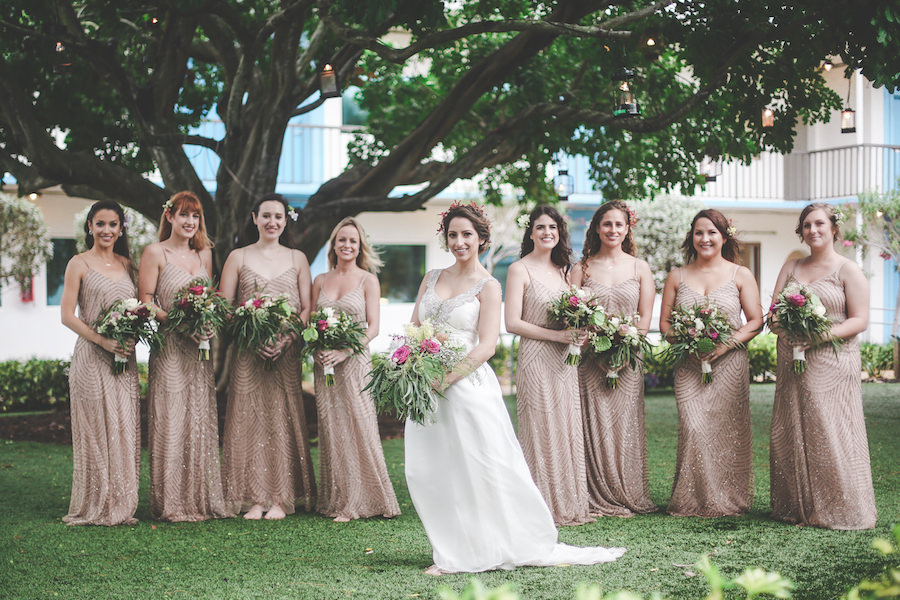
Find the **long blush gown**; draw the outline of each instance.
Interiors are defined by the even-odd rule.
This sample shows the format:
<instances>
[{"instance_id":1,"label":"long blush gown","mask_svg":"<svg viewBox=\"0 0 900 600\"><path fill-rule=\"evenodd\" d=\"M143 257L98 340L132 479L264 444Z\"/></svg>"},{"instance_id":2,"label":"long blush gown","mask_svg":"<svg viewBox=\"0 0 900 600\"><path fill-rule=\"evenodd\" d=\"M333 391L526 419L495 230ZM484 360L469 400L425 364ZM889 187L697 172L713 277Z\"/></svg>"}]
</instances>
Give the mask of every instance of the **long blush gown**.
<instances>
[{"instance_id":1,"label":"long blush gown","mask_svg":"<svg viewBox=\"0 0 900 600\"><path fill-rule=\"evenodd\" d=\"M126 372L113 374L113 355L79 335L69 369L70 403L73 449L73 478L69 512L62 520L70 525L113 525L134 523L138 500L140 449L140 422L138 373L134 355L129 359ZM116 300L136 297L136 289L128 274L114 280L88 266L79 291L77 316L89 326Z\"/></svg>"},{"instance_id":2,"label":"long blush gown","mask_svg":"<svg viewBox=\"0 0 900 600\"><path fill-rule=\"evenodd\" d=\"M861 365L859 343L856 337L846 340L835 355L830 344L806 351L806 370L798 375L792 371L793 353L788 341L782 337L778 341L777 378L770 441L770 477L773 518L789 522L833 529L852 530L874 528L877 518L861 392ZM837 269L834 273L810 283L807 287L819 296L830 317L838 324L846 319L846 297Z\"/></svg>"},{"instance_id":3,"label":"long blush gown","mask_svg":"<svg viewBox=\"0 0 900 600\"><path fill-rule=\"evenodd\" d=\"M330 517L342 516L353 519L380 515L391 518L401 513L387 472L378 427L374 403L368 392L363 392L371 365L370 353L366 350L349 357L335 367L334 384L326 388L323 367L317 363L314 370L318 421L319 454L318 511ZM358 286L337 300L330 299L322 289L317 300L317 309L328 306L341 310L360 322L365 321L365 294L362 280Z\"/></svg>"},{"instance_id":4,"label":"long blush gown","mask_svg":"<svg viewBox=\"0 0 900 600\"><path fill-rule=\"evenodd\" d=\"M551 513L534 483L511 424L496 376L485 362L468 376L447 388L433 416L434 422L424 426L407 421L405 433L406 478L411 497L432 546L434 564L449 572L478 572L526 565L591 564L614 561L625 552L625 548L575 547L557 543L557 533ZM420 302L420 319L430 319L470 352L477 344L480 303L477 297L488 277L463 294L444 300L433 289L441 271L427 273L427 288Z\"/></svg>"},{"instance_id":5,"label":"long blush gown","mask_svg":"<svg viewBox=\"0 0 900 600\"><path fill-rule=\"evenodd\" d=\"M590 514L606 516L630 516L636 513L654 512L657 508L650 499L644 403L643 371L639 364L637 368L625 367L619 372L618 388L612 389L606 385L606 374L595 359L586 358L579 367L579 383L584 425ZM612 314L633 314L637 312L640 293L640 282L635 276L610 288L586 276L583 286L597 295L602 306Z\"/></svg>"},{"instance_id":6,"label":"long blush gown","mask_svg":"<svg viewBox=\"0 0 900 600\"><path fill-rule=\"evenodd\" d=\"M255 504L261 504L266 511L277 504L289 515L297 508L310 512L315 506L316 489L301 390L301 367L298 357L298 344L288 346L271 370L265 371L261 360L255 353L234 351L226 410L223 449L223 466L226 506L231 513L245 512ZM240 268L237 301L242 303L260 292L273 295L287 294L292 305L300 309L297 269L293 266L271 280L266 279L246 265Z\"/></svg>"},{"instance_id":7,"label":"long blush gown","mask_svg":"<svg viewBox=\"0 0 900 600\"><path fill-rule=\"evenodd\" d=\"M518 437L533 478L550 510L557 525L578 525L593 521L588 514L587 480L585 474L585 454L577 373L574 368L565 364L568 345L522 337L519 344L516 374ZM548 303L568 286L561 276L558 289L549 289L529 273L530 281L523 295L522 320L546 328L554 328L548 317Z\"/></svg>"},{"instance_id":8,"label":"long blush gown","mask_svg":"<svg viewBox=\"0 0 900 600\"><path fill-rule=\"evenodd\" d=\"M749 360L746 348L735 348L711 364L713 381L705 385L701 380L701 362L694 357L689 357L675 369L675 392L679 421L675 479L671 498L667 510L671 515L707 517L732 516L744 514L751 508L753 495L752 439L749 400ZM732 280L709 293L708 298L724 312L735 331L742 326L739 290L734 280L735 269ZM691 288L682 280L678 288L675 303L687 307L705 303L706 297Z\"/></svg>"},{"instance_id":9,"label":"long blush gown","mask_svg":"<svg viewBox=\"0 0 900 600\"><path fill-rule=\"evenodd\" d=\"M198 342L177 333L171 333L166 336L162 351L151 355L149 367L148 414L148 445L150 460L150 509L152 518L168 521L199 521L207 519L234 516L226 509L223 491L219 453L217 404L212 362L199 360ZM157 281L156 299L161 308L167 311L171 309L177 292L196 277L173 263L166 263Z\"/></svg>"}]
</instances>

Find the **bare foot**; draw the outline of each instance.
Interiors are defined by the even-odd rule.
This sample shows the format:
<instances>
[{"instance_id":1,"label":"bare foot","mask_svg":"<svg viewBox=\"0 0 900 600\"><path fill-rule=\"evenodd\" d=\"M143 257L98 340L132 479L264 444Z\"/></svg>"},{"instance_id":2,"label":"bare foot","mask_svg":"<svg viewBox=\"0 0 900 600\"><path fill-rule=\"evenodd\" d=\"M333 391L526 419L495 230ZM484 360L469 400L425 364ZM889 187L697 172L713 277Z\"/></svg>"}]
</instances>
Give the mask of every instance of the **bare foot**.
<instances>
[{"instance_id":1,"label":"bare foot","mask_svg":"<svg viewBox=\"0 0 900 600\"><path fill-rule=\"evenodd\" d=\"M333 520L333 522L341 523L348 522L352 519L351 518L343 515L338 515L340 516L336 516Z\"/></svg>"},{"instance_id":2,"label":"bare foot","mask_svg":"<svg viewBox=\"0 0 900 600\"><path fill-rule=\"evenodd\" d=\"M449 573L443 570L435 565L431 565L431 566L425 569L423 573L434 576L439 576Z\"/></svg>"},{"instance_id":3,"label":"bare foot","mask_svg":"<svg viewBox=\"0 0 900 600\"><path fill-rule=\"evenodd\" d=\"M265 519L270 520L276 520L285 518L286 514L281 507L276 505L271 508L265 515Z\"/></svg>"},{"instance_id":4,"label":"bare foot","mask_svg":"<svg viewBox=\"0 0 900 600\"><path fill-rule=\"evenodd\" d=\"M258 520L262 518L263 513L263 509L262 505L256 504L250 508L244 516L245 519L254 520Z\"/></svg>"}]
</instances>

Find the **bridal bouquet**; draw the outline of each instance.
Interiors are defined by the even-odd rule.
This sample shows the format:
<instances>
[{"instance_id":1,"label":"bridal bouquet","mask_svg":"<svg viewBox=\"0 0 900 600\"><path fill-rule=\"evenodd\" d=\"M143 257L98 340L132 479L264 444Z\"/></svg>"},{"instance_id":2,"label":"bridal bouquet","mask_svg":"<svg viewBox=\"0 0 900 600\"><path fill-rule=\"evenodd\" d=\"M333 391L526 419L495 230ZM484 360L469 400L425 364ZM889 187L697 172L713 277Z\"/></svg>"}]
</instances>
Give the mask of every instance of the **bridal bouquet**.
<instances>
[{"instance_id":1,"label":"bridal bouquet","mask_svg":"<svg viewBox=\"0 0 900 600\"><path fill-rule=\"evenodd\" d=\"M447 334L436 330L427 319L419 327L408 323L404 336L395 336L394 348L390 353L373 355L373 365L369 382L363 390L370 390L379 412L392 412L401 420L408 419L423 426L429 415L435 410L438 397L443 395L434 385L441 384L446 374L465 358L466 354L462 347L451 342Z\"/></svg>"},{"instance_id":2,"label":"bridal bouquet","mask_svg":"<svg viewBox=\"0 0 900 600\"><path fill-rule=\"evenodd\" d=\"M592 316L598 312L603 313L603 308L599 304L597 298L587 290L572 286L560 296L552 300L549 307L549 318L562 324L568 329L581 329L591 324ZM568 348L568 352L565 363L573 367L579 364L581 357L581 347L571 342Z\"/></svg>"},{"instance_id":3,"label":"bridal bouquet","mask_svg":"<svg viewBox=\"0 0 900 600\"><path fill-rule=\"evenodd\" d=\"M291 333L299 334L302 326L299 316L286 295L281 294L276 296L261 294L247 300L235 308L230 318L229 329L239 350L257 352L265 346L275 342L279 335ZM274 360L266 359L263 367L270 371L274 366Z\"/></svg>"},{"instance_id":4,"label":"bridal bouquet","mask_svg":"<svg viewBox=\"0 0 900 600\"><path fill-rule=\"evenodd\" d=\"M640 318L639 314L629 315L607 315L597 310L592 317L592 325L588 343L589 351L599 359L605 361L609 366L606 378L606 385L612 389L618 389L618 372L626 364L634 368L644 354L651 352L651 344L647 337L639 331L636 325Z\"/></svg>"},{"instance_id":5,"label":"bridal bouquet","mask_svg":"<svg viewBox=\"0 0 900 600\"><path fill-rule=\"evenodd\" d=\"M307 326L302 332L302 336L307 345L306 352L310 353L326 350L339 350L346 349L356 353L365 350L362 341L366 329L362 323L355 320L345 312L329 307L323 307L311 315ZM324 366L325 386L328 387L334 384L334 366Z\"/></svg>"},{"instance_id":6,"label":"bridal bouquet","mask_svg":"<svg viewBox=\"0 0 900 600\"><path fill-rule=\"evenodd\" d=\"M155 319L156 311L155 307L141 302L135 298L118 299L96 319L93 326L97 332L116 341L123 348L133 341L140 341L148 344L152 350L157 350L161 345L162 339L157 330L157 323ZM112 367L114 375L127 371L128 360L115 354Z\"/></svg>"},{"instance_id":7,"label":"bridal bouquet","mask_svg":"<svg viewBox=\"0 0 900 600\"><path fill-rule=\"evenodd\" d=\"M176 292L173 305L169 311L162 329L179 333L188 337L214 334L224 326L230 311L230 306L226 299L221 295L209 279L198 277ZM198 360L205 361L210 360L210 343L207 339L199 342Z\"/></svg>"},{"instance_id":8,"label":"bridal bouquet","mask_svg":"<svg viewBox=\"0 0 900 600\"><path fill-rule=\"evenodd\" d=\"M726 343L731 339L733 331L727 318L714 303L707 300L704 304L686 308L680 306L673 308L671 315L671 326L665 335L670 344L666 352L680 362L688 353L698 356L714 351L716 343ZM701 365L701 379L704 384L712 382L712 368L708 361L702 360Z\"/></svg>"},{"instance_id":9,"label":"bridal bouquet","mask_svg":"<svg viewBox=\"0 0 900 600\"><path fill-rule=\"evenodd\" d=\"M832 320L826 314L826 309L817 295L809 291L807 287L796 282L791 282L777 295L767 314L767 324L771 330L776 324L792 339L805 339L816 345L830 342L835 352L841 343L838 338L833 338L829 336ZM793 362L792 369L794 373L803 373L806 367L805 350L793 345Z\"/></svg>"}]
</instances>

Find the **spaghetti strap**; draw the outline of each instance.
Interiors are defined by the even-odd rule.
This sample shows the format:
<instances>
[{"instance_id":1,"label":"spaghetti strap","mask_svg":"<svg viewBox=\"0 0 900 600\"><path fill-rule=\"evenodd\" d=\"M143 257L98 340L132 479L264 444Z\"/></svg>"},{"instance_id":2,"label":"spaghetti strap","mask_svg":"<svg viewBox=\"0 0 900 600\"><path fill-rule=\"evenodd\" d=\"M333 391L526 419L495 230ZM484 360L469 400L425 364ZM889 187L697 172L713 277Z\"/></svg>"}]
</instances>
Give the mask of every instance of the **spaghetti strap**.
<instances>
[{"instance_id":1,"label":"spaghetti strap","mask_svg":"<svg viewBox=\"0 0 900 600\"><path fill-rule=\"evenodd\" d=\"M164 259L166 266L168 263L168 249L160 244L163 250Z\"/></svg>"},{"instance_id":2,"label":"spaghetti strap","mask_svg":"<svg viewBox=\"0 0 900 600\"><path fill-rule=\"evenodd\" d=\"M731 281L734 281L737 273L740 267L740 265L736 265L733 271Z\"/></svg>"},{"instance_id":3,"label":"spaghetti strap","mask_svg":"<svg viewBox=\"0 0 900 600\"><path fill-rule=\"evenodd\" d=\"M835 277L838 278L840 273L843 268L847 264L852 261L846 259L841 262L841 263L835 271L834 274Z\"/></svg>"},{"instance_id":4,"label":"spaghetti strap","mask_svg":"<svg viewBox=\"0 0 900 600\"><path fill-rule=\"evenodd\" d=\"M678 269L680 278L680 282L678 283L682 283L684 282L683 275L683 267L679 267Z\"/></svg>"},{"instance_id":5,"label":"spaghetti strap","mask_svg":"<svg viewBox=\"0 0 900 600\"><path fill-rule=\"evenodd\" d=\"M635 257L633 257L633 276L636 280L637 276L637 267L638 259Z\"/></svg>"}]
</instances>

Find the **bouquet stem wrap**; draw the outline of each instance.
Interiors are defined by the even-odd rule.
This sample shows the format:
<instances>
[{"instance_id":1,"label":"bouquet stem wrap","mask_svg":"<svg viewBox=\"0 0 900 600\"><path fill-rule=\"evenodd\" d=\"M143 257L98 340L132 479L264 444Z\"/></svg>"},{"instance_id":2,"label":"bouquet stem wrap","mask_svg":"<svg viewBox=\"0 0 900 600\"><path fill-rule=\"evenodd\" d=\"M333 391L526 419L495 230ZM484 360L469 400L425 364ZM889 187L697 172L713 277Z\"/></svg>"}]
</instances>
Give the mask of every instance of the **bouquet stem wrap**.
<instances>
[{"instance_id":1,"label":"bouquet stem wrap","mask_svg":"<svg viewBox=\"0 0 900 600\"><path fill-rule=\"evenodd\" d=\"M573 366L577 366L581 359L581 348L578 344L570 343L568 346L568 353L565 360L566 365Z\"/></svg>"},{"instance_id":2,"label":"bouquet stem wrap","mask_svg":"<svg viewBox=\"0 0 900 600\"><path fill-rule=\"evenodd\" d=\"M793 354L793 373L804 373L806 364L805 350L797 346L792 346Z\"/></svg>"},{"instance_id":3,"label":"bouquet stem wrap","mask_svg":"<svg viewBox=\"0 0 900 600\"><path fill-rule=\"evenodd\" d=\"M702 383L707 384L712 382L712 368L710 362L703 360L705 361L701 361L701 372L702 374L701 379Z\"/></svg>"},{"instance_id":4,"label":"bouquet stem wrap","mask_svg":"<svg viewBox=\"0 0 900 600\"><path fill-rule=\"evenodd\" d=\"M128 363L128 359L121 357L115 353L113 363L113 374L119 374L123 373L127 371Z\"/></svg>"},{"instance_id":5,"label":"bouquet stem wrap","mask_svg":"<svg viewBox=\"0 0 900 600\"><path fill-rule=\"evenodd\" d=\"M325 386L329 387L333 386L335 381L334 376L335 371L334 370L334 366L330 365L323 368L325 380Z\"/></svg>"},{"instance_id":6,"label":"bouquet stem wrap","mask_svg":"<svg viewBox=\"0 0 900 600\"><path fill-rule=\"evenodd\" d=\"M619 376L618 371L611 369L607 371L606 378L606 382L607 386L611 389L618 389L619 383Z\"/></svg>"},{"instance_id":7,"label":"bouquet stem wrap","mask_svg":"<svg viewBox=\"0 0 900 600\"><path fill-rule=\"evenodd\" d=\"M210 350L211 348L209 340L203 340L198 344L199 353L198 360L202 361L206 361L210 360Z\"/></svg>"}]
</instances>

